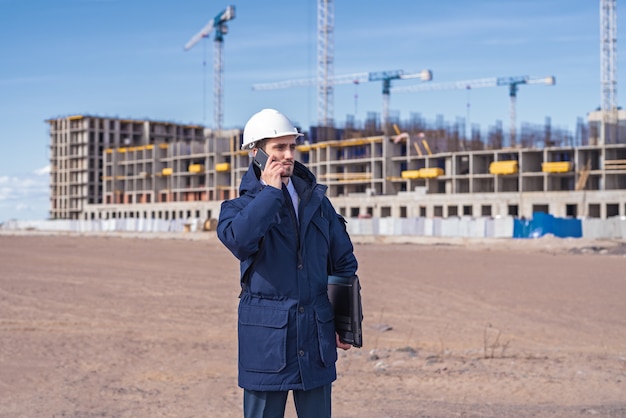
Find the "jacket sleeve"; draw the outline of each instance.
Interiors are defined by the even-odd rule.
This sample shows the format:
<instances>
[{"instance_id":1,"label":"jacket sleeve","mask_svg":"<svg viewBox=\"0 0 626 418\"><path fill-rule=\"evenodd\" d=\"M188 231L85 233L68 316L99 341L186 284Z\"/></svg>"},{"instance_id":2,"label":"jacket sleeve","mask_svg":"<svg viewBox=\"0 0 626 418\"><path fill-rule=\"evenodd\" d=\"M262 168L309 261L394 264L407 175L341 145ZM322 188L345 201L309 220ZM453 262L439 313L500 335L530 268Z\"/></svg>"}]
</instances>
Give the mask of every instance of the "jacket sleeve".
<instances>
[{"instance_id":1,"label":"jacket sleeve","mask_svg":"<svg viewBox=\"0 0 626 418\"><path fill-rule=\"evenodd\" d=\"M217 236L222 242L233 254L237 258L242 261L247 259L257 252L262 238L276 221L277 215L284 201L284 196L281 190L265 185L253 198L245 195L232 200L224 201L221 206L217 229Z\"/></svg>"},{"instance_id":2,"label":"jacket sleeve","mask_svg":"<svg viewBox=\"0 0 626 418\"><path fill-rule=\"evenodd\" d=\"M339 214L335 210L327 197L324 197L324 206L329 209L326 211L330 220L330 246L328 274L343 277L349 277L356 274L358 267L358 263L354 254L354 248L346 228L346 220Z\"/></svg>"}]
</instances>

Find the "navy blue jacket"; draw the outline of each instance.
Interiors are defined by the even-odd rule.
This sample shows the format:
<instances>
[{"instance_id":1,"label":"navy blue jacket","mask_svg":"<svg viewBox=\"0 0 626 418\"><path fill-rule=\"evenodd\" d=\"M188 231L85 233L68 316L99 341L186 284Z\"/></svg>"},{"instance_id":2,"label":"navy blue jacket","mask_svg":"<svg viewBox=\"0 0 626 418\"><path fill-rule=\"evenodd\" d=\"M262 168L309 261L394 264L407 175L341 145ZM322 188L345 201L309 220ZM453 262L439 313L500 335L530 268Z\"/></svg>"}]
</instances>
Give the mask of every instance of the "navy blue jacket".
<instances>
[{"instance_id":1,"label":"navy blue jacket","mask_svg":"<svg viewBox=\"0 0 626 418\"><path fill-rule=\"evenodd\" d=\"M357 261L353 253L353 246L345 227L345 221L334 209L325 194L327 187L317 183L313 174L303 165L296 161L291 179L300 199L297 222L291 201L286 198L283 191L260 183L258 168L251 164L240 185L240 197L222 203L217 230L218 237L240 262L240 270L243 290L238 309L239 386L246 389L267 391L288 390L307 390L330 383L336 379L335 364L337 357L333 311L327 296L327 278L329 274L347 277L356 274Z\"/></svg>"}]
</instances>

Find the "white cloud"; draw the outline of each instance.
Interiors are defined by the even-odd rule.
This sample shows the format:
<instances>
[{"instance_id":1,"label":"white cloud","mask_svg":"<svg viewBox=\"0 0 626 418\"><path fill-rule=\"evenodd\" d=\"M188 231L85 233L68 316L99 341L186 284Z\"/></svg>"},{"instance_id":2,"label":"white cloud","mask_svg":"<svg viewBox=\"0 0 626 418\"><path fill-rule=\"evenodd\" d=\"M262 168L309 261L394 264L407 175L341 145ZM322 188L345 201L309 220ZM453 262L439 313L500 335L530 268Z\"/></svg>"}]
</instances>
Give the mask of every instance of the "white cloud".
<instances>
[{"instance_id":1,"label":"white cloud","mask_svg":"<svg viewBox=\"0 0 626 418\"><path fill-rule=\"evenodd\" d=\"M50 172L51 169L49 164L46 166L39 169L35 170L34 174L41 176L47 176Z\"/></svg>"},{"instance_id":2,"label":"white cloud","mask_svg":"<svg viewBox=\"0 0 626 418\"><path fill-rule=\"evenodd\" d=\"M50 168L46 166L23 176L0 176L0 222L11 219L23 219L27 220L40 219L44 219L48 216L49 202L49 179L48 175Z\"/></svg>"}]
</instances>

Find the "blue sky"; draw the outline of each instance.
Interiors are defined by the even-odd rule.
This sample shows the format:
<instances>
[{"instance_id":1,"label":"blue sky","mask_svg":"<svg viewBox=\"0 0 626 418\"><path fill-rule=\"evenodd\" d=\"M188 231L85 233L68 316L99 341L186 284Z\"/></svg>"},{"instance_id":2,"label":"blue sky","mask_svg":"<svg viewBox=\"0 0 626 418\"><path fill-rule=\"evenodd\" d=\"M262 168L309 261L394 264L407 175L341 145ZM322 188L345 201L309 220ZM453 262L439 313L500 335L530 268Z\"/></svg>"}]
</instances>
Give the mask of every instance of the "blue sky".
<instances>
[{"instance_id":1,"label":"blue sky","mask_svg":"<svg viewBox=\"0 0 626 418\"><path fill-rule=\"evenodd\" d=\"M266 91L252 91L252 84L316 77L316 0L275 0L268 2L249 0L226 2L191 0L168 1L146 0L0 0L0 222L10 219L45 219L48 214L48 128L45 119L81 113L213 125L213 37L204 40L189 51L182 51L186 41L229 4L236 6L236 18L230 22L224 45L224 128L242 127L251 115L263 107L277 107L303 128L317 122L315 86ZM601 105L599 1L543 0L442 0L438 1L390 0L383 2L335 0L335 75L398 69L408 72L433 71L433 82L440 82L526 75L534 77L556 76L556 85L521 85L517 100L517 121L542 124L548 115L554 126L574 130L578 119ZM485 130L499 119L508 131L509 103L507 87L391 94L390 110L404 120L415 112L432 121L440 114L449 122L465 116ZM382 111L381 82L335 86L334 119L341 125L349 113L362 121L368 112ZM624 67L619 48L623 32L618 10L618 79ZM392 83L398 87L416 83L408 79Z\"/></svg>"}]
</instances>

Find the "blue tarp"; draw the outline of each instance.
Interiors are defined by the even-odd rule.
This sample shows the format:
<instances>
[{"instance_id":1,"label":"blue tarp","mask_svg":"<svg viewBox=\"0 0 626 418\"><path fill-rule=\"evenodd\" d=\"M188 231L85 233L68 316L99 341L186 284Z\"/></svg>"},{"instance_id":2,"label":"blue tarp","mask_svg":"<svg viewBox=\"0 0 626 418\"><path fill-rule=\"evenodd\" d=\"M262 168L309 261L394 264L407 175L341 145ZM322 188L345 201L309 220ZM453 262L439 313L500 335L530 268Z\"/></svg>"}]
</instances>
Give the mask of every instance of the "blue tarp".
<instances>
[{"instance_id":1,"label":"blue tarp","mask_svg":"<svg viewBox=\"0 0 626 418\"><path fill-rule=\"evenodd\" d=\"M569 237L578 238L582 237L582 223L580 219L561 218L557 218L549 214L541 212L535 212L531 220L521 219L515 219L514 223L513 238L537 238L549 234L563 238Z\"/></svg>"}]
</instances>

